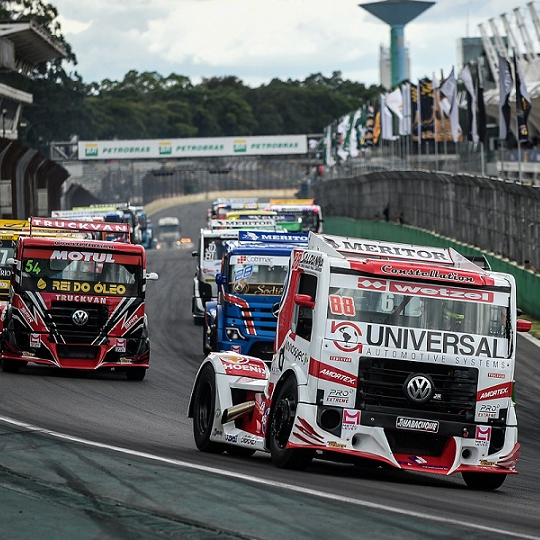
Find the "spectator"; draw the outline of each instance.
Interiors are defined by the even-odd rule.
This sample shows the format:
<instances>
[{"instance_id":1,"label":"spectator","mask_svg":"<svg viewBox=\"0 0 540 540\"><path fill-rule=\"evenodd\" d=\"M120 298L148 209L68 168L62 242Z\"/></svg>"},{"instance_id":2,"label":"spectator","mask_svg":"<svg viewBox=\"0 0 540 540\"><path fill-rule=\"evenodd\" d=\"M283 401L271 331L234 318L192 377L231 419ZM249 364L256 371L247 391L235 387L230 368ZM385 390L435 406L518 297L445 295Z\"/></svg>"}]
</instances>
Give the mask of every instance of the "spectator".
<instances>
[{"instance_id":1,"label":"spectator","mask_svg":"<svg viewBox=\"0 0 540 540\"><path fill-rule=\"evenodd\" d=\"M387 222L389 221L390 211L389 202L384 209L383 212L384 217Z\"/></svg>"}]
</instances>

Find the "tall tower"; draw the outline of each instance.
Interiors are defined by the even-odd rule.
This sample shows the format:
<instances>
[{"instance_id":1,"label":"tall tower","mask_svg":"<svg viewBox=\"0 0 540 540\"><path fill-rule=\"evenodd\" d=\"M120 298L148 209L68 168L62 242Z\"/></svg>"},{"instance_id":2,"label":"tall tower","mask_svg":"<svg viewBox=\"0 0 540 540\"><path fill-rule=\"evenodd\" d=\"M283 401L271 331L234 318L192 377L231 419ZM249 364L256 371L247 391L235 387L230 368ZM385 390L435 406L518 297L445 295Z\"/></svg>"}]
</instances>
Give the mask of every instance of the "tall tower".
<instances>
[{"instance_id":1,"label":"tall tower","mask_svg":"<svg viewBox=\"0 0 540 540\"><path fill-rule=\"evenodd\" d=\"M406 53L404 39L404 26L436 3L431 1L403 0L385 0L368 4L359 4L359 6L389 25L391 28L390 36L391 40L390 48L391 60L391 76L392 88L401 82L406 79Z\"/></svg>"}]
</instances>

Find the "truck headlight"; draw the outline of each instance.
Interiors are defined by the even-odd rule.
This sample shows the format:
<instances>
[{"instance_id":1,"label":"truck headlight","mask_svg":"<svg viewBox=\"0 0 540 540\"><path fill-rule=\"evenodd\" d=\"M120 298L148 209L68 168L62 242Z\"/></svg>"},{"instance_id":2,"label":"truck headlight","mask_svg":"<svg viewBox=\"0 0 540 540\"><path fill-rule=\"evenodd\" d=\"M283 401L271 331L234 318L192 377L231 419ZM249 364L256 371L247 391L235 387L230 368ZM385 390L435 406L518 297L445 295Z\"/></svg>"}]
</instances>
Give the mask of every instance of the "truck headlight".
<instances>
[{"instance_id":1,"label":"truck headlight","mask_svg":"<svg viewBox=\"0 0 540 540\"><path fill-rule=\"evenodd\" d=\"M234 327L227 327L226 330L226 335L228 339L234 341L241 340L245 340L244 336L240 333L239 329Z\"/></svg>"}]
</instances>

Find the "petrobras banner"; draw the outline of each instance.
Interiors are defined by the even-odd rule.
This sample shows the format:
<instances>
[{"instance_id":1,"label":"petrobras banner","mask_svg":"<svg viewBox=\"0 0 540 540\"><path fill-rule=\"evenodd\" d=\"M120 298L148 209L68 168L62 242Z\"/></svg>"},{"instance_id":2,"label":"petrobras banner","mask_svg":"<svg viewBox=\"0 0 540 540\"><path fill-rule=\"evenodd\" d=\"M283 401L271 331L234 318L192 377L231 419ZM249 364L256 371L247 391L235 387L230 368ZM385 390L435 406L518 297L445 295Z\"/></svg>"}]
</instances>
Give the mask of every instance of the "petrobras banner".
<instances>
[{"instance_id":1,"label":"petrobras banner","mask_svg":"<svg viewBox=\"0 0 540 540\"><path fill-rule=\"evenodd\" d=\"M78 160L142 159L160 159L254 155L274 155L307 154L307 135L277 135L275 136L256 136L207 138L138 140L78 141Z\"/></svg>"}]
</instances>

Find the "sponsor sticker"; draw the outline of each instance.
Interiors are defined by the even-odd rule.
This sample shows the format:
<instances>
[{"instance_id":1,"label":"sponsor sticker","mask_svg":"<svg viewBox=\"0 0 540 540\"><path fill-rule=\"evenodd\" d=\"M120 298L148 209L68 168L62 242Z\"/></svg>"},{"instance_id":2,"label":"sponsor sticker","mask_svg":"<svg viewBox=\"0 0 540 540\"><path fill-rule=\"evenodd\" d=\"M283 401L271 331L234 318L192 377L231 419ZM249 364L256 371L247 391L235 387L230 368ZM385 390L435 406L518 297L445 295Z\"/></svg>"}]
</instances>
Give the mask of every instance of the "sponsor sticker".
<instances>
[{"instance_id":1,"label":"sponsor sticker","mask_svg":"<svg viewBox=\"0 0 540 540\"><path fill-rule=\"evenodd\" d=\"M352 409L343 409L342 430L355 430L360 425L361 417L361 411Z\"/></svg>"},{"instance_id":2,"label":"sponsor sticker","mask_svg":"<svg viewBox=\"0 0 540 540\"><path fill-rule=\"evenodd\" d=\"M490 441L491 437L491 430L492 430L491 426L476 426L475 442L475 446L485 447L489 446Z\"/></svg>"},{"instance_id":3,"label":"sponsor sticker","mask_svg":"<svg viewBox=\"0 0 540 540\"><path fill-rule=\"evenodd\" d=\"M439 422L430 420L419 419L404 417L396 417L396 428L401 429L434 433L437 433L439 429Z\"/></svg>"},{"instance_id":4,"label":"sponsor sticker","mask_svg":"<svg viewBox=\"0 0 540 540\"><path fill-rule=\"evenodd\" d=\"M116 342L115 351L118 352L126 352L126 339L124 338L117 338Z\"/></svg>"}]
</instances>

